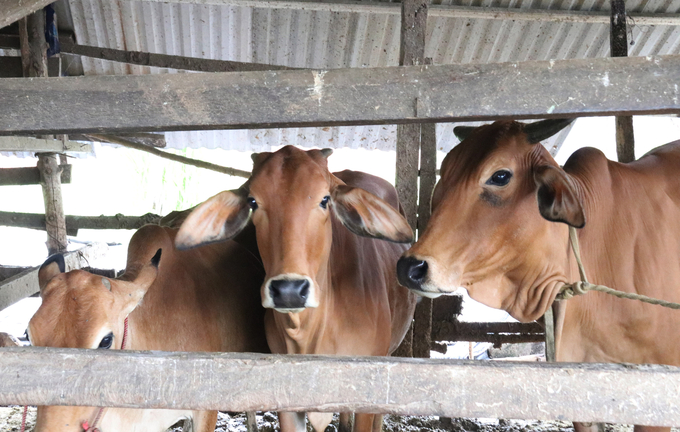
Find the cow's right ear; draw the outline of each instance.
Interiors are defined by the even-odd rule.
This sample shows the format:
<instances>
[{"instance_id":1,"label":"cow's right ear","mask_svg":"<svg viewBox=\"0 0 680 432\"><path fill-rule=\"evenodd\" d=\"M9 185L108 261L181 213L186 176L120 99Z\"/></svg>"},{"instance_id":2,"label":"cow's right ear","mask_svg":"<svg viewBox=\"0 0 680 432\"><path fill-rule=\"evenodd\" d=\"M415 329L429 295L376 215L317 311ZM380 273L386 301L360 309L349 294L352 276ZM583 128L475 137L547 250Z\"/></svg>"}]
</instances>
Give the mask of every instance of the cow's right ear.
<instances>
[{"instance_id":1,"label":"cow's right ear","mask_svg":"<svg viewBox=\"0 0 680 432\"><path fill-rule=\"evenodd\" d=\"M534 177L537 187L537 198L539 210L542 216L549 221L562 222L577 228L582 228L585 224L585 217L583 208L572 182L564 171L558 167L550 165L542 165L534 168Z\"/></svg>"},{"instance_id":2,"label":"cow's right ear","mask_svg":"<svg viewBox=\"0 0 680 432\"><path fill-rule=\"evenodd\" d=\"M60 252L51 256L43 263L39 269L38 274L39 287L41 292L44 288L49 282L53 278L57 275L65 272L65 262L64 257Z\"/></svg>"},{"instance_id":3,"label":"cow's right ear","mask_svg":"<svg viewBox=\"0 0 680 432\"><path fill-rule=\"evenodd\" d=\"M247 202L247 195L242 189L234 191L224 191L214 196L195 208L182 224L175 239L175 244L178 249L183 250L202 245L230 239L237 235L246 225L250 216L250 207Z\"/></svg>"}]
</instances>

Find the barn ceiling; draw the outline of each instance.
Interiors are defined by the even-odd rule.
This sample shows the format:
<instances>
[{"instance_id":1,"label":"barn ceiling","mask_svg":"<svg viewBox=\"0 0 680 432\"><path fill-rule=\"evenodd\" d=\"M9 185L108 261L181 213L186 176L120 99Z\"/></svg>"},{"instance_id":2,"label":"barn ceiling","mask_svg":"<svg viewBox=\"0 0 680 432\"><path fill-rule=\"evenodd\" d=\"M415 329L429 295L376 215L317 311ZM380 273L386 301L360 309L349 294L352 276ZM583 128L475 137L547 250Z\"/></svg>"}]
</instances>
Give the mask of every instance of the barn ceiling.
<instances>
[{"instance_id":1,"label":"barn ceiling","mask_svg":"<svg viewBox=\"0 0 680 432\"><path fill-rule=\"evenodd\" d=\"M301 68L330 68L396 66L398 62L400 19L399 15L261 8L202 4L184 4L121 0L60 0L58 11L60 27L73 31L79 44L110 48L214 59L275 64ZM604 57L609 56L609 25L599 23L429 17L425 57L431 57L434 64L483 63L514 61ZM290 144L303 146L395 149L396 126L361 126L356 127L304 128L231 131L177 132L167 134L168 144L173 147L203 147L261 151L277 145ZM658 26L640 25L631 20L629 26L630 56L680 54L680 28L676 26ZM434 3L462 6L607 12L610 0L543 0L485 0L459 1L443 0ZM83 74L127 74L178 73L174 70L129 65L82 57ZM680 13L680 0L627 0L627 12L648 13ZM446 152L457 143L450 124L439 124L437 128L438 147ZM71 70L78 70L80 65L75 57L66 57ZM549 145L558 145L564 134Z\"/></svg>"}]
</instances>

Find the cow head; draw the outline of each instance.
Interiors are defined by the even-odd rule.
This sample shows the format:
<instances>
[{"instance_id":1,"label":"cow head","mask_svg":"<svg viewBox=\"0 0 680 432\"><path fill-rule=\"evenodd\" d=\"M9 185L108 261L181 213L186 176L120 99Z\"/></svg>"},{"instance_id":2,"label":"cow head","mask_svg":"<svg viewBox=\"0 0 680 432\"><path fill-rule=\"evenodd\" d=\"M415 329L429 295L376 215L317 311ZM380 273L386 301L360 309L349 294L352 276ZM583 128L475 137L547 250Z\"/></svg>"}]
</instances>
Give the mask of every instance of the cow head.
<instances>
[{"instance_id":1,"label":"cow head","mask_svg":"<svg viewBox=\"0 0 680 432\"><path fill-rule=\"evenodd\" d=\"M29 322L28 333L32 345L37 346L69 348L120 349L123 336L125 319L141 301L148 289L156 278L161 254L160 248L148 264L137 268L128 268L125 275L119 279L110 279L79 270L65 272L64 258L60 253L52 256L40 267L38 276L42 304ZM85 421L92 422L97 409L90 407L76 407L44 406L39 408L35 432L65 431L82 432L81 424Z\"/></svg>"},{"instance_id":2,"label":"cow head","mask_svg":"<svg viewBox=\"0 0 680 432\"><path fill-rule=\"evenodd\" d=\"M282 312L297 312L318 306L320 301L320 281L330 277L327 268L332 240L331 218L336 217L351 231L358 235L384 239L397 242L411 242L412 232L403 216L382 199L362 189L349 187L327 170L327 157L333 152L329 149L304 151L287 146L274 153L253 154L254 165L252 177L239 190L222 192L197 207L182 225L176 238L176 247L183 249L234 237L245 227L251 217L256 230L257 242L267 276L261 290L263 306Z\"/></svg>"},{"instance_id":3,"label":"cow head","mask_svg":"<svg viewBox=\"0 0 680 432\"><path fill-rule=\"evenodd\" d=\"M455 133L464 140L448 154L442 164L440 180L435 188L432 199L432 215L427 228L416 244L399 259L397 270L400 283L422 295L432 297L455 291L460 286L465 287L473 298L489 306L506 310L521 321L531 321L541 316L552 302L565 278L567 224L582 228L585 219L576 184L558 165L539 142L568 125L571 120L547 120L526 125L510 121L502 121L476 128L456 128Z\"/></svg>"}]
</instances>

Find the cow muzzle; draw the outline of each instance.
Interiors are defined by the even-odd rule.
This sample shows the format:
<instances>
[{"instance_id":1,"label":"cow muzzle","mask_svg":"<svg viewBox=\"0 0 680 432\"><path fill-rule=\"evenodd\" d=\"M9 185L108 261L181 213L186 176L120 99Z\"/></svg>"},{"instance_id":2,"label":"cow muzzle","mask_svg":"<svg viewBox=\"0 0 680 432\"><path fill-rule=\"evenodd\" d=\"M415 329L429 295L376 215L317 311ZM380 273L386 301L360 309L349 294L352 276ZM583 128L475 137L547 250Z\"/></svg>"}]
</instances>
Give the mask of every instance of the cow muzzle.
<instances>
[{"instance_id":1,"label":"cow muzzle","mask_svg":"<svg viewBox=\"0 0 680 432\"><path fill-rule=\"evenodd\" d=\"M300 312L308 307L318 307L313 291L314 283L310 278L300 275L281 275L268 280L265 285L263 295L263 306L267 308L271 308L283 313L293 313Z\"/></svg>"},{"instance_id":2,"label":"cow muzzle","mask_svg":"<svg viewBox=\"0 0 680 432\"><path fill-rule=\"evenodd\" d=\"M427 281L429 280L428 274L429 266L427 261L418 259L411 256L402 256L397 263L397 276L399 283L403 286L408 288L421 296L429 298L435 298L441 296L443 292L429 290Z\"/></svg>"}]
</instances>

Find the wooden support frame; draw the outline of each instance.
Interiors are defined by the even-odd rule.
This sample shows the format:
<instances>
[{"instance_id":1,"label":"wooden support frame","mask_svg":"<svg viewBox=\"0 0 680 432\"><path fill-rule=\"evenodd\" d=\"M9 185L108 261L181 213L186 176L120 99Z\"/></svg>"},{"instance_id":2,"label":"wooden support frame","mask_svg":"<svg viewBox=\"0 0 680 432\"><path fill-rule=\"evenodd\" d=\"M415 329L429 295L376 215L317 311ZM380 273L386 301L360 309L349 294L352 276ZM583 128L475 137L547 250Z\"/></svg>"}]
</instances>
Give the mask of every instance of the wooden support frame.
<instances>
[{"instance_id":1,"label":"wooden support frame","mask_svg":"<svg viewBox=\"0 0 680 432\"><path fill-rule=\"evenodd\" d=\"M18 301L39 291L38 278L38 271L39 267L35 267L4 280L0 284L0 310L2 310ZM108 251L108 247L104 244L98 244L90 245L75 251L65 253L66 271L90 266L89 260L103 255Z\"/></svg>"},{"instance_id":2,"label":"wooden support frame","mask_svg":"<svg viewBox=\"0 0 680 432\"><path fill-rule=\"evenodd\" d=\"M600 421L629 424L664 425L680 425L680 368L659 365L561 364L506 362L487 362L390 358L360 358L294 355L289 356L224 353L176 353L32 348L4 348L0 360L0 404L39 405L65 405L242 411L290 411L388 413L404 415L435 415L451 417L474 417L579 421L583 422Z\"/></svg>"},{"instance_id":3,"label":"wooden support frame","mask_svg":"<svg viewBox=\"0 0 680 432\"><path fill-rule=\"evenodd\" d=\"M0 186L17 185L39 185L41 180L39 168L29 167L25 168L0 168ZM71 176L72 166L67 164L68 165L58 165L61 173L61 184L67 184L71 182ZM43 221L43 230L44 228L44 219Z\"/></svg>"},{"instance_id":4,"label":"wooden support frame","mask_svg":"<svg viewBox=\"0 0 680 432\"><path fill-rule=\"evenodd\" d=\"M0 135L89 132L94 133L276 127L289 127L489 120L503 118L552 118L581 116L680 113L680 88L674 88L680 80L680 56L589 59L472 65L429 65L386 68L340 69L325 71L282 71L200 74L170 74L139 76L97 76L39 79L0 79Z\"/></svg>"},{"instance_id":5,"label":"wooden support frame","mask_svg":"<svg viewBox=\"0 0 680 432\"><path fill-rule=\"evenodd\" d=\"M41 9L53 2L55 0L0 0L0 28L5 27L32 13Z\"/></svg>"},{"instance_id":6,"label":"wooden support frame","mask_svg":"<svg viewBox=\"0 0 680 432\"><path fill-rule=\"evenodd\" d=\"M72 36L60 34L61 52L76 55L143 66L166 68L204 72L262 71L273 70L289 70L298 68L275 65L218 60L160 54L145 52L129 51L99 47L80 45L75 43Z\"/></svg>"},{"instance_id":7,"label":"wooden support frame","mask_svg":"<svg viewBox=\"0 0 680 432\"><path fill-rule=\"evenodd\" d=\"M0 151L34 152L65 153L79 152L84 153L92 153L92 145L87 143L82 143L69 140L47 139L17 136L0 137Z\"/></svg>"},{"instance_id":8,"label":"wooden support frame","mask_svg":"<svg viewBox=\"0 0 680 432\"><path fill-rule=\"evenodd\" d=\"M610 43L611 57L626 57L628 54L627 21L625 4L625 0L611 0ZM635 160L634 141L633 120L632 116L616 116L616 127L617 158L619 162L627 163Z\"/></svg>"},{"instance_id":9,"label":"wooden support frame","mask_svg":"<svg viewBox=\"0 0 680 432\"><path fill-rule=\"evenodd\" d=\"M540 22L567 22L597 24L609 24L609 13L605 11L580 11L548 9L527 9L472 6L438 5L431 5L429 12L430 17L449 18L527 21ZM400 2L386 2L343 0L144 0L147 1L169 3L235 6L272 9L286 9L316 11L375 14L382 15L400 15ZM630 13L637 25L680 25L680 14L652 13Z\"/></svg>"},{"instance_id":10,"label":"wooden support frame","mask_svg":"<svg viewBox=\"0 0 680 432\"><path fill-rule=\"evenodd\" d=\"M67 235L77 235L79 229L138 229L147 224L157 224L161 221L161 216L150 213L140 216L125 216L120 214L113 216L65 216ZM8 226L41 230L45 230L45 214L24 213L6 212L0 211L0 226Z\"/></svg>"}]
</instances>

